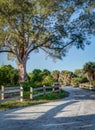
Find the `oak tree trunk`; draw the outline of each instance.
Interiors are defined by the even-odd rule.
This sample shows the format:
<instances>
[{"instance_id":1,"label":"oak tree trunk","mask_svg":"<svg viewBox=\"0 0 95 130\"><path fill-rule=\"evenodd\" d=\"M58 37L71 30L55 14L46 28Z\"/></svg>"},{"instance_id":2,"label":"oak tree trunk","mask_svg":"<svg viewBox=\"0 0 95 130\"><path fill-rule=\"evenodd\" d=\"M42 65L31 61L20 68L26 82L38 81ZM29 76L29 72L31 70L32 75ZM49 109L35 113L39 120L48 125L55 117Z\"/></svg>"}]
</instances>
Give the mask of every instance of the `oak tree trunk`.
<instances>
[{"instance_id":1,"label":"oak tree trunk","mask_svg":"<svg viewBox=\"0 0 95 130\"><path fill-rule=\"evenodd\" d=\"M19 82L24 82L28 80L26 70L26 63L21 64L23 63L18 63L18 72L19 78Z\"/></svg>"}]
</instances>

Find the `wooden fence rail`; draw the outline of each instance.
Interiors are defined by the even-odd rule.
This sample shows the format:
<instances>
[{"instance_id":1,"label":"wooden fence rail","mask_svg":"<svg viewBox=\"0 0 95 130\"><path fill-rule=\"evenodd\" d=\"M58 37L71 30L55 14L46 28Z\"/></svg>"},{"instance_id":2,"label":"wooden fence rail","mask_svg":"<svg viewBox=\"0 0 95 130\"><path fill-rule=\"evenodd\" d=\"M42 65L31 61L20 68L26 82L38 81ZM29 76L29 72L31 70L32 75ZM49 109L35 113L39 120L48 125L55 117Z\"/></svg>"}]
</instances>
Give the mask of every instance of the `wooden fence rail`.
<instances>
[{"instance_id":1,"label":"wooden fence rail","mask_svg":"<svg viewBox=\"0 0 95 130\"><path fill-rule=\"evenodd\" d=\"M86 84L82 83L83 84L79 84L79 88L82 88L91 90L95 90L95 86L90 84Z\"/></svg>"},{"instance_id":2,"label":"wooden fence rail","mask_svg":"<svg viewBox=\"0 0 95 130\"><path fill-rule=\"evenodd\" d=\"M23 99L23 87L22 86L18 87L7 87L1 86L0 97L1 97L0 102L2 102L14 100L20 100L22 103ZM17 96L12 95L14 94L16 93L19 95ZM10 95L8 96L6 98L6 95ZM13 96L10 96L11 95Z\"/></svg>"},{"instance_id":3,"label":"wooden fence rail","mask_svg":"<svg viewBox=\"0 0 95 130\"><path fill-rule=\"evenodd\" d=\"M55 92L60 92L60 88L56 90L55 91L55 86L47 86L43 85L45 86L38 88L34 88L30 87L30 98L31 100L35 98L36 97L48 94ZM39 92L35 94L34 94L36 90L36 92ZM48 89L51 89L49 92Z\"/></svg>"},{"instance_id":4,"label":"wooden fence rail","mask_svg":"<svg viewBox=\"0 0 95 130\"><path fill-rule=\"evenodd\" d=\"M1 86L0 97L0 102L2 102L14 100L20 100L20 102L23 102L23 87L22 86L14 87L7 87ZM60 92L60 87L57 88L57 90L55 86L47 86L43 85L45 86L38 88L34 88L30 87L30 98L31 100L35 98L36 97L43 95L49 94L55 92ZM18 94L18 96L14 96L17 95Z\"/></svg>"}]
</instances>

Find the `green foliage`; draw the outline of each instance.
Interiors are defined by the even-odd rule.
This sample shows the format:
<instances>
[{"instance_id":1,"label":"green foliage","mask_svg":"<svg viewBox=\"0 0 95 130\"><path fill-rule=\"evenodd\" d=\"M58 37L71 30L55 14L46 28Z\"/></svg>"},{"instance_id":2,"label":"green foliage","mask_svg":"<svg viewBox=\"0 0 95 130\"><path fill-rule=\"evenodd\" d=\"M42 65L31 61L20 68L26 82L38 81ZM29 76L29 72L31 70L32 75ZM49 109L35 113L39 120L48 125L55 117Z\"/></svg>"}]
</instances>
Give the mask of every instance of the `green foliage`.
<instances>
[{"instance_id":1,"label":"green foliage","mask_svg":"<svg viewBox=\"0 0 95 130\"><path fill-rule=\"evenodd\" d=\"M59 82L62 84L67 85L71 85L71 79L72 79L74 75L73 72L65 70L64 70L60 73Z\"/></svg>"},{"instance_id":2,"label":"green foliage","mask_svg":"<svg viewBox=\"0 0 95 130\"><path fill-rule=\"evenodd\" d=\"M76 77L77 78L72 78L72 84L74 85L78 85L80 82L80 78Z\"/></svg>"},{"instance_id":3,"label":"green foliage","mask_svg":"<svg viewBox=\"0 0 95 130\"><path fill-rule=\"evenodd\" d=\"M83 15L84 15L86 11L85 12L86 7L88 7L87 12L91 11L90 10L89 6L90 7L92 8L90 0L87 2L84 0L80 2L81 1L73 0L23 0L0 0L0 53L5 52L11 53L12 55L11 56L17 57L17 61L25 68L22 70L26 70L26 63L30 53L34 51L34 49L37 53L39 49L41 49L51 57L56 58L62 59L66 54L67 53L69 48L74 45L78 48L84 48L85 44L84 40L86 40L85 33L87 31L81 31L80 27L76 27L81 24L81 25L85 25L82 23L86 23L84 21L88 20L88 17L83 17L83 20L80 13L79 17L75 19L70 22L71 19L73 14L78 10L83 10ZM19 81L23 81L27 80L26 71L23 71L23 75L21 72L21 69L19 69ZM94 15L91 15L90 19L87 23L91 23L92 29L94 28L94 20L91 19L92 17L93 19ZM74 23L76 24L81 19L80 23L75 26Z\"/></svg>"},{"instance_id":4,"label":"green foliage","mask_svg":"<svg viewBox=\"0 0 95 130\"><path fill-rule=\"evenodd\" d=\"M47 0L48 1L42 0L0 0L0 53L7 52L11 54L8 54L10 59L11 56L17 58L18 63L23 65L24 70L23 68L23 73L21 73L21 68L18 67L19 75L19 81L25 81L27 80L26 71L26 63L30 53L34 51L38 51L39 48L43 49L43 51L45 47L47 51L50 50L50 46L52 47L51 43L49 42L51 41L50 37L52 37L53 33L51 32L47 26L48 25L52 26L49 23L50 20L48 19L50 16L58 6L57 5L61 0L58 1L54 0L53 1ZM54 47L54 52L56 52L55 48Z\"/></svg>"},{"instance_id":5,"label":"green foliage","mask_svg":"<svg viewBox=\"0 0 95 130\"><path fill-rule=\"evenodd\" d=\"M86 74L88 79L90 82L95 80L95 62L88 62L83 66L83 70L85 74Z\"/></svg>"},{"instance_id":6,"label":"green foliage","mask_svg":"<svg viewBox=\"0 0 95 130\"><path fill-rule=\"evenodd\" d=\"M81 69L76 69L74 72L74 74L78 77L84 76L83 75L83 70Z\"/></svg>"},{"instance_id":7,"label":"green foliage","mask_svg":"<svg viewBox=\"0 0 95 130\"><path fill-rule=\"evenodd\" d=\"M49 102L53 100L54 102L54 100L63 98L67 95L66 94L63 90L61 93L56 93L48 94L44 96L37 97L33 100L30 101L28 100L27 99L29 99L29 92L25 92L24 95L24 96L26 99L26 100L25 100L21 103L20 101L16 101L4 102L0 104L0 110L5 110L19 107L24 106L34 105L38 104L45 103Z\"/></svg>"},{"instance_id":8,"label":"green foliage","mask_svg":"<svg viewBox=\"0 0 95 130\"><path fill-rule=\"evenodd\" d=\"M78 85L80 83L84 83L90 81L90 83L93 83L95 79L95 63L93 62L89 62L84 65L83 69L79 69L75 70L75 72L74 73L66 70L60 72L56 70L52 72L48 71L50 70L44 69L43 71L39 69L35 69L30 73L28 74L29 82L23 82L21 83L24 88L25 91L29 91L30 87L34 87L32 88L38 87L42 87L44 85L49 86L53 85L56 81L60 83L62 85ZM4 65L0 67L0 85L14 86L19 85L21 85L18 82L18 75L17 70L10 65ZM89 79L93 79L94 80L89 80ZM87 74L84 74L85 73Z\"/></svg>"},{"instance_id":9,"label":"green foliage","mask_svg":"<svg viewBox=\"0 0 95 130\"><path fill-rule=\"evenodd\" d=\"M29 80L33 87L41 87L42 85L41 80L42 82L41 71L42 70L36 69L35 70L34 69L32 73L29 73L29 79L31 80Z\"/></svg>"},{"instance_id":10,"label":"green foliage","mask_svg":"<svg viewBox=\"0 0 95 130\"><path fill-rule=\"evenodd\" d=\"M50 75L47 76L46 75L42 82L42 85L51 86L52 86L55 81L53 77Z\"/></svg>"},{"instance_id":11,"label":"green foliage","mask_svg":"<svg viewBox=\"0 0 95 130\"><path fill-rule=\"evenodd\" d=\"M93 81L91 81L90 84L95 86L95 80Z\"/></svg>"},{"instance_id":12,"label":"green foliage","mask_svg":"<svg viewBox=\"0 0 95 130\"><path fill-rule=\"evenodd\" d=\"M84 83L88 82L88 80L86 76L82 76L81 78L80 76L80 83Z\"/></svg>"},{"instance_id":13,"label":"green foliage","mask_svg":"<svg viewBox=\"0 0 95 130\"><path fill-rule=\"evenodd\" d=\"M43 99L51 100L58 99L62 98L66 96L66 93L63 91L60 92L62 93L55 93L49 94L42 96L37 97L34 99L38 100L42 99L45 100Z\"/></svg>"},{"instance_id":14,"label":"green foliage","mask_svg":"<svg viewBox=\"0 0 95 130\"><path fill-rule=\"evenodd\" d=\"M28 82L24 82L20 83L21 86L22 84L24 91L30 91L30 87L34 87L32 86L34 85Z\"/></svg>"},{"instance_id":15,"label":"green foliage","mask_svg":"<svg viewBox=\"0 0 95 130\"><path fill-rule=\"evenodd\" d=\"M5 85L8 84L16 84L18 80L18 71L10 65L4 65L0 67L0 85L4 85L3 84Z\"/></svg>"},{"instance_id":16,"label":"green foliage","mask_svg":"<svg viewBox=\"0 0 95 130\"><path fill-rule=\"evenodd\" d=\"M48 85L49 86L53 84L54 82L54 80L52 76L51 75L50 71L46 70L46 69L42 71L38 69L34 69L32 73L29 73L29 80L32 86L35 87L42 87L44 85Z\"/></svg>"},{"instance_id":17,"label":"green foliage","mask_svg":"<svg viewBox=\"0 0 95 130\"><path fill-rule=\"evenodd\" d=\"M89 81L87 80L86 76L81 76L83 77L76 77L72 78L71 83L71 84L75 86L79 86L80 83L85 83Z\"/></svg>"},{"instance_id":18,"label":"green foliage","mask_svg":"<svg viewBox=\"0 0 95 130\"><path fill-rule=\"evenodd\" d=\"M60 73L60 71L56 70L54 70L51 74L52 77L54 78L55 82L58 82Z\"/></svg>"},{"instance_id":19,"label":"green foliage","mask_svg":"<svg viewBox=\"0 0 95 130\"><path fill-rule=\"evenodd\" d=\"M53 41L57 40L57 38L51 36L54 36L53 32L48 28L52 26L52 24L50 24L50 19L48 18L53 18L52 15L54 12L56 7L57 10L60 7L58 6L61 0L58 1L54 0L53 1L47 0L35 0L31 1L23 0L1 0L0 3L0 45L1 45L0 52L8 52L14 54L17 58L17 59L21 64L21 61L26 60L27 60L28 57L31 51L38 50L40 47L46 48L47 51L47 53L52 46L55 53L56 49L53 46L57 44L52 45L48 42L51 42L51 39L55 39ZM51 52L50 54L52 54ZM58 44L57 45L58 47Z\"/></svg>"}]
</instances>

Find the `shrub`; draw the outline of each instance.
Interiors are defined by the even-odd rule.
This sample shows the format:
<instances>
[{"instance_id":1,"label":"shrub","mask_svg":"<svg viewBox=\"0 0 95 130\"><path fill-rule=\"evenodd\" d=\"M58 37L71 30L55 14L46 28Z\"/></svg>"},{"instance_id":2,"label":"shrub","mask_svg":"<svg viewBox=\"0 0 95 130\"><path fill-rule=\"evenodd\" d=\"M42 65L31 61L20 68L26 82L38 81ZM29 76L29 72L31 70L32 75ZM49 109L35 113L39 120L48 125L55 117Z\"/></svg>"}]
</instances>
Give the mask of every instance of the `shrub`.
<instances>
[{"instance_id":1,"label":"shrub","mask_svg":"<svg viewBox=\"0 0 95 130\"><path fill-rule=\"evenodd\" d=\"M72 78L72 85L77 86L79 86L80 83L84 83L88 82L87 78L84 76L80 77L78 77Z\"/></svg>"},{"instance_id":2,"label":"shrub","mask_svg":"<svg viewBox=\"0 0 95 130\"><path fill-rule=\"evenodd\" d=\"M83 77L80 77L80 83L84 83L88 82L88 80L85 76L81 76Z\"/></svg>"},{"instance_id":3,"label":"shrub","mask_svg":"<svg viewBox=\"0 0 95 130\"><path fill-rule=\"evenodd\" d=\"M31 83L27 82L23 82L22 84L21 82L22 88L23 86L24 91L29 91L30 89L30 87L32 87Z\"/></svg>"},{"instance_id":4,"label":"shrub","mask_svg":"<svg viewBox=\"0 0 95 130\"><path fill-rule=\"evenodd\" d=\"M76 78L72 78L71 83L73 86L79 86L80 80L80 78L78 77L74 77Z\"/></svg>"}]
</instances>

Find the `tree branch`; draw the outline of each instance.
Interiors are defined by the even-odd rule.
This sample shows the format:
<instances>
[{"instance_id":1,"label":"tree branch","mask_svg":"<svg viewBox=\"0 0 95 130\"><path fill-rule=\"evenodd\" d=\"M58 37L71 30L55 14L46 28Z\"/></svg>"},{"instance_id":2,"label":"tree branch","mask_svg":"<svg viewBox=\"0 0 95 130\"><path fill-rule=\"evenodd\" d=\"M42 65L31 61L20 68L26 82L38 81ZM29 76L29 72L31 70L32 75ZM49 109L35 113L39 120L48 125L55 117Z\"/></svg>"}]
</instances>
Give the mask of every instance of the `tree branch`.
<instances>
[{"instance_id":1,"label":"tree branch","mask_svg":"<svg viewBox=\"0 0 95 130\"><path fill-rule=\"evenodd\" d=\"M43 48L53 49L51 50L58 49L63 50L64 49L68 46L72 44L74 41L72 41L67 44L61 47L56 47L46 46Z\"/></svg>"},{"instance_id":2,"label":"tree branch","mask_svg":"<svg viewBox=\"0 0 95 130\"><path fill-rule=\"evenodd\" d=\"M44 45L46 43L43 43L35 46L27 52L27 56L33 51L39 47Z\"/></svg>"},{"instance_id":3,"label":"tree branch","mask_svg":"<svg viewBox=\"0 0 95 130\"><path fill-rule=\"evenodd\" d=\"M14 52L10 50L0 50L0 53L8 52L14 54Z\"/></svg>"}]
</instances>

